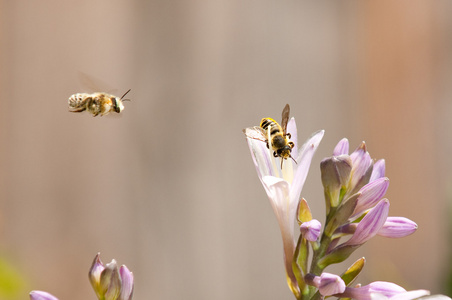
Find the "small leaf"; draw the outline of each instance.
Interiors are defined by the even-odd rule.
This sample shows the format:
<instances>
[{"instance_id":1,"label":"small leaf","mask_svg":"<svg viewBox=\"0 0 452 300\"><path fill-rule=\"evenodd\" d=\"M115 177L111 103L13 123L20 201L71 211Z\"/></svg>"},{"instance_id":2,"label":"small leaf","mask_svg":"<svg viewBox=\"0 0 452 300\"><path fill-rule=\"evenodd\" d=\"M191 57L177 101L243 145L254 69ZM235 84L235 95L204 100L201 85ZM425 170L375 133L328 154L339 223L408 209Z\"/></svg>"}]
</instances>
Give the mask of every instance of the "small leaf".
<instances>
[{"instance_id":1,"label":"small leaf","mask_svg":"<svg viewBox=\"0 0 452 300\"><path fill-rule=\"evenodd\" d=\"M317 265L322 269L323 269L332 264L338 263L342 262L348 258L360 245L342 245L337 248L332 251L332 252L320 259Z\"/></svg>"},{"instance_id":2,"label":"small leaf","mask_svg":"<svg viewBox=\"0 0 452 300\"><path fill-rule=\"evenodd\" d=\"M298 283L300 290L303 290L305 286L304 276L307 272L307 266L309 253L309 249L307 241L300 234L299 238L296 249L295 248L294 256L292 264L293 271Z\"/></svg>"},{"instance_id":3,"label":"small leaf","mask_svg":"<svg viewBox=\"0 0 452 300\"><path fill-rule=\"evenodd\" d=\"M360 273L364 266L365 262L365 258L363 257L362 257L352 264L341 276L347 286L351 284Z\"/></svg>"},{"instance_id":4,"label":"small leaf","mask_svg":"<svg viewBox=\"0 0 452 300\"><path fill-rule=\"evenodd\" d=\"M298 213L298 218L297 220L299 227L302 223L307 222L312 220L312 216L311 211L306 200L303 198L301 198L300 202L299 202L297 211Z\"/></svg>"}]
</instances>

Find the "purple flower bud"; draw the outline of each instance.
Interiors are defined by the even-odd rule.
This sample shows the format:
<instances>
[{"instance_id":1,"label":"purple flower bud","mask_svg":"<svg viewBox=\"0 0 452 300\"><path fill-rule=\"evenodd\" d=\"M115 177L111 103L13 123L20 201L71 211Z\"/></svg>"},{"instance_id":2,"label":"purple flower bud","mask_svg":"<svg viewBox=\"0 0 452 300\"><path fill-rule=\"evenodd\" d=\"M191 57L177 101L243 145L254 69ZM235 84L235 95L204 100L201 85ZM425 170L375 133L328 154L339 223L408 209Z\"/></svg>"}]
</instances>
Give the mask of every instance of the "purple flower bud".
<instances>
[{"instance_id":1,"label":"purple flower bud","mask_svg":"<svg viewBox=\"0 0 452 300\"><path fill-rule=\"evenodd\" d=\"M352 298L358 300L371 300L376 298L381 299L406 300L418 298L425 295L429 295L429 291L423 290L412 291L408 292L403 288L391 282L387 282L377 281L365 286L354 288L347 287L344 293L341 294L340 297L347 297Z\"/></svg>"},{"instance_id":2,"label":"purple flower bud","mask_svg":"<svg viewBox=\"0 0 452 300\"><path fill-rule=\"evenodd\" d=\"M322 273L320 277L321 279L319 289L320 294L324 296L335 295L333 294L342 293L345 289L345 284L343 280L338 276L333 274L326 273Z\"/></svg>"},{"instance_id":3,"label":"purple flower bud","mask_svg":"<svg viewBox=\"0 0 452 300\"><path fill-rule=\"evenodd\" d=\"M97 254L94 259L88 275L89 275L89 279L95 291L98 298L102 298L103 292L99 290L100 285L100 281L101 275L102 272L105 268L101 260L100 259L100 253L97 253Z\"/></svg>"},{"instance_id":4,"label":"purple flower bud","mask_svg":"<svg viewBox=\"0 0 452 300\"><path fill-rule=\"evenodd\" d=\"M373 208L369 211L359 223L353 235L344 245L360 245L364 243L370 239L378 233L384 224L387 218L389 210L389 202L387 199L383 199Z\"/></svg>"},{"instance_id":5,"label":"purple flower bud","mask_svg":"<svg viewBox=\"0 0 452 300\"><path fill-rule=\"evenodd\" d=\"M116 262L114 259L108 264L107 264L101 275L100 282L100 289L103 293L105 300L117 300L119 296L121 289L121 280L118 267Z\"/></svg>"},{"instance_id":6,"label":"purple flower bud","mask_svg":"<svg viewBox=\"0 0 452 300\"><path fill-rule=\"evenodd\" d=\"M385 161L384 159L380 159L374 164L372 173L370 178L370 182L371 182L377 179L385 176Z\"/></svg>"},{"instance_id":7,"label":"purple flower bud","mask_svg":"<svg viewBox=\"0 0 452 300\"><path fill-rule=\"evenodd\" d=\"M317 240L320 234L321 226L322 226L320 222L318 220L314 219L313 220L306 222L302 223L300 227L301 234L302 234L305 239L312 242Z\"/></svg>"},{"instance_id":8,"label":"purple flower bud","mask_svg":"<svg viewBox=\"0 0 452 300\"><path fill-rule=\"evenodd\" d=\"M133 274L124 265L119 269L115 260L104 266L100 259L100 254L98 253L95 258L89 272L89 279L98 298L105 300L128 300L132 299L133 289Z\"/></svg>"},{"instance_id":9,"label":"purple flower bud","mask_svg":"<svg viewBox=\"0 0 452 300\"><path fill-rule=\"evenodd\" d=\"M374 206L382 199L386 192L388 188L389 184L389 179L385 177L374 180L367 184L358 191L362 194L358 198L356 207L354 211L354 215L358 216L368 209Z\"/></svg>"},{"instance_id":10,"label":"purple flower bud","mask_svg":"<svg viewBox=\"0 0 452 300\"><path fill-rule=\"evenodd\" d=\"M407 236L413 233L417 230L417 224L409 219L404 217L388 217L385 223L378 233L378 235L390 238L399 238Z\"/></svg>"},{"instance_id":11,"label":"purple flower bud","mask_svg":"<svg viewBox=\"0 0 452 300\"><path fill-rule=\"evenodd\" d=\"M134 281L133 274L128 269L125 265L122 265L119 270L120 275L122 283L121 293L119 298L117 299L120 300L128 300L132 299L134 285Z\"/></svg>"},{"instance_id":12,"label":"purple flower bud","mask_svg":"<svg viewBox=\"0 0 452 300\"><path fill-rule=\"evenodd\" d=\"M343 293L346 288L344 281L338 276L334 274L324 272L320 276L316 276L312 278L306 278L309 284L313 285L319 289L319 291L322 296L330 296L336 294Z\"/></svg>"},{"instance_id":13,"label":"purple flower bud","mask_svg":"<svg viewBox=\"0 0 452 300\"><path fill-rule=\"evenodd\" d=\"M336 207L340 204L339 201L340 201L339 197L341 188L346 186L350 179L350 175L352 170L352 162L350 156L346 155L341 155L325 158L321 163L321 177L328 203L326 204L332 207Z\"/></svg>"},{"instance_id":14,"label":"purple flower bud","mask_svg":"<svg viewBox=\"0 0 452 300\"><path fill-rule=\"evenodd\" d=\"M350 182L349 190L352 195L361 187L369 182L370 177L373 165L373 163L369 153L367 152L365 143L363 142L350 156L353 164L352 175Z\"/></svg>"},{"instance_id":15,"label":"purple flower bud","mask_svg":"<svg viewBox=\"0 0 452 300\"><path fill-rule=\"evenodd\" d=\"M42 291L38 291L34 290L35 291L31 291L29 295L31 300L59 300L56 297L46 292Z\"/></svg>"},{"instance_id":16,"label":"purple flower bud","mask_svg":"<svg viewBox=\"0 0 452 300\"><path fill-rule=\"evenodd\" d=\"M344 138L336 145L336 146L333 152L333 156L346 155L348 155L349 151L349 143L348 139Z\"/></svg>"}]
</instances>

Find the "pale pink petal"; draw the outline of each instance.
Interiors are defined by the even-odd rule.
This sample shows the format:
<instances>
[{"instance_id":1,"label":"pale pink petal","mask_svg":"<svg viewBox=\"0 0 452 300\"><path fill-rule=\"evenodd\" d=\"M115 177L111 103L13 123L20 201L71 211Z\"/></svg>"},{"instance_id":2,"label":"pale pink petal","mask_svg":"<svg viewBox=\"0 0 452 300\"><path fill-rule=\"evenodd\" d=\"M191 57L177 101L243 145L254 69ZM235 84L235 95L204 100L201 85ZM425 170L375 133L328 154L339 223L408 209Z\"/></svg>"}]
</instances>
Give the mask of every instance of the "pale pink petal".
<instances>
[{"instance_id":1,"label":"pale pink petal","mask_svg":"<svg viewBox=\"0 0 452 300\"><path fill-rule=\"evenodd\" d=\"M299 155L297 160L297 164L290 192L290 196L292 203L291 210L295 212L300 198L301 191L305 182L310 166L313 157L322 139L324 134L324 129L313 134L310 139L307 140L300 150ZM295 219L295 213L294 216Z\"/></svg>"},{"instance_id":2,"label":"pale pink petal","mask_svg":"<svg viewBox=\"0 0 452 300\"><path fill-rule=\"evenodd\" d=\"M295 120L296 119L292 117L289 121L287 127L287 133L289 133L291 134L291 138L290 140L294 143L294 147L292 150L292 157L296 160L297 160L298 154L298 148L297 129Z\"/></svg>"}]
</instances>

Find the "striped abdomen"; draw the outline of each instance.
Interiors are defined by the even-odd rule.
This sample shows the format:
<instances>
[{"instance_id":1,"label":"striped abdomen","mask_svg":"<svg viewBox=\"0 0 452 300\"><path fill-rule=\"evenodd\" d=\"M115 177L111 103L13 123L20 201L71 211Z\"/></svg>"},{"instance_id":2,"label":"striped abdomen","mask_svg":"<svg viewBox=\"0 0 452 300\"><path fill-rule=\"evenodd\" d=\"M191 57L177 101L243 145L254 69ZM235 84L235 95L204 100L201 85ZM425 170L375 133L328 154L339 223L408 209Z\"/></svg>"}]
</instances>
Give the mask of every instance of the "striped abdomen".
<instances>
[{"instance_id":1,"label":"striped abdomen","mask_svg":"<svg viewBox=\"0 0 452 300\"><path fill-rule=\"evenodd\" d=\"M76 93L78 94L73 94L68 100L69 107L71 111L78 111L85 110L86 108L86 100L89 96L89 94L83 93Z\"/></svg>"},{"instance_id":2,"label":"striped abdomen","mask_svg":"<svg viewBox=\"0 0 452 300\"><path fill-rule=\"evenodd\" d=\"M279 133L282 135L284 134L283 131L282 127L273 119L271 118L264 118L261 120L260 127L263 128L268 134L268 130L269 128L271 129L270 134L270 136L273 136Z\"/></svg>"}]
</instances>

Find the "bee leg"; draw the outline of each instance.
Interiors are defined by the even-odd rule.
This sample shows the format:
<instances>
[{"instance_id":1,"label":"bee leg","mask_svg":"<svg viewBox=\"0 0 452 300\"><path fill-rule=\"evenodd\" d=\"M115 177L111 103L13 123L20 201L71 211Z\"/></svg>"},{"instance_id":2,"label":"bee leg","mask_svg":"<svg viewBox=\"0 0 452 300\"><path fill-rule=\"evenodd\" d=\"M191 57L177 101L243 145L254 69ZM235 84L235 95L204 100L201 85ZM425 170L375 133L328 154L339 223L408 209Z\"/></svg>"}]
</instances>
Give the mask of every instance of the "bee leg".
<instances>
[{"instance_id":1,"label":"bee leg","mask_svg":"<svg viewBox=\"0 0 452 300\"><path fill-rule=\"evenodd\" d=\"M286 136L290 139L291 138L291 134L290 133L286 133Z\"/></svg>"},{"instance_id":2,"label":"bee leg","mask_svg":"<svg viewBox=\"0 0 452 300\"><path fill-rule=\"evenodd\" d=\"M273 155L275 158L278 157L277 153L275 152L273 152Z\"/></svg>"},{"instance_id":3,"label":"bee leg","mask_svg":"<svg viewBox=\"0 0 452 300\"><path fill-rule=\"evenodd\" d=\"M294 145L294 143L290 141L288 144L291 149L293 149Z\"/></svg>"},{"instance_id":4,"label":"bee leg","mask_svg":"<svg viewBox=\"0 0 452 300\"><path fill-rule=\"evenodd\" d=\"M266 144L267 149L269 149L269 143L267 141Z\"/></svg>"}]
</instances>

